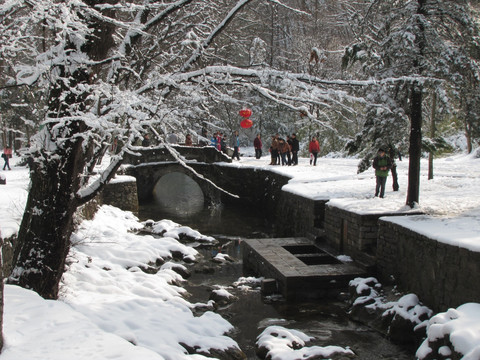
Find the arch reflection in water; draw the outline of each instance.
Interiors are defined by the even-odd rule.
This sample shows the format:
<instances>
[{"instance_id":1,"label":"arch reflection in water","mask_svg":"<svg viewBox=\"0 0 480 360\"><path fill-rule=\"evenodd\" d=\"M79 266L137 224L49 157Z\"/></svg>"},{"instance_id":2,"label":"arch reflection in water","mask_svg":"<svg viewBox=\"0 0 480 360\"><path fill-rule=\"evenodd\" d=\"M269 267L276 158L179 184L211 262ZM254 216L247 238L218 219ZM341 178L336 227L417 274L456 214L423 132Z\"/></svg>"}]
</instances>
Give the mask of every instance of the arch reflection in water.
<instances>
[{"instance_id":1,"label":"arch reflection in water","mask_svg":"<svg viewBox=\"0 0 480 360\"><path fill-rule=\"evenodd\" d=\"M184 216L187 216L195 214L201 211L204 207L204 195L200 187L193 179L182 173L176 172L172 172L161 177L154 187L154 196L155 200L166 213Z\"/></svg>"}]
</instances>

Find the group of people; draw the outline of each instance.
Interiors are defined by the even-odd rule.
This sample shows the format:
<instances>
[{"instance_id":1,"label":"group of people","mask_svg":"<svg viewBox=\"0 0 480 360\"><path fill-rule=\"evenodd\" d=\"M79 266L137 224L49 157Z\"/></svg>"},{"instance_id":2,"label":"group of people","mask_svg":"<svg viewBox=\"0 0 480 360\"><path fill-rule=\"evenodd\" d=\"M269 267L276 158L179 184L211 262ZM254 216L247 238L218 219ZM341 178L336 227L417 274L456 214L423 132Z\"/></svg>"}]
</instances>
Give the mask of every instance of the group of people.
<instances>
[{"instance_id":1,"label":"group of people","mask_svg":"<svg viewBox=\"0 0 480 360\"><path fill-rule=\"evenodd\" d=\"M281 138L278 133L272 136L271 144L269 149L271 157L270 165L298 165L299 142L295 133L286 136L286 139ZM316 166L318 155L320 151L320 146L316 136L313 136L309 144L310 160L310 165ZM257 136L254 141L255 154L258 160L262 154L262 145L259 133Z\"/></svg>"},{"instance_id":2,"label":"group of people","mask_svg":"<svg viewBox=\"0 0 480 360\"><path fill-rule=\"evenodd\" d=\"M299 143L295 133L286 136L286 139L281 138L278 133L272 136L271 143L269 150L270 151L271 159L270 165L298 165L298 159ZM256 139L257 145L254 143L256 154L257 160L261 155L261 142L257 141L257 139L260 140L260 134L258 134ZM260 146L260 151L257 151L258 143Z\"/></svg>"},{"instance_id":3,"label":"group of people","mask_svg":"<svg viewBox=\"0 0 480 360\"><path fill-rule=\"evenodd\" d=\"M222 152L226 154L227 152L227 135L220 132L220 131L216 131L218 132L213 133L210 141L210 145L215 147L217 150Z\"/></svg>"},{"instance_id":4,"label":"group of people","mask_svg":"<svg viewBox=\"0 0 480 360\"><path fill-rule=\"evenodd\" d=\"M228 140L227 135L217 130L212 136L210 140L210 145L215 147L219 151L227 155L227 142ZM239 132L235 131L231 137L229 142L229 146L233 149L232 159L240 160L240 155L239 151L240 147L240 143Z\"/></svg>"}]
</instances>

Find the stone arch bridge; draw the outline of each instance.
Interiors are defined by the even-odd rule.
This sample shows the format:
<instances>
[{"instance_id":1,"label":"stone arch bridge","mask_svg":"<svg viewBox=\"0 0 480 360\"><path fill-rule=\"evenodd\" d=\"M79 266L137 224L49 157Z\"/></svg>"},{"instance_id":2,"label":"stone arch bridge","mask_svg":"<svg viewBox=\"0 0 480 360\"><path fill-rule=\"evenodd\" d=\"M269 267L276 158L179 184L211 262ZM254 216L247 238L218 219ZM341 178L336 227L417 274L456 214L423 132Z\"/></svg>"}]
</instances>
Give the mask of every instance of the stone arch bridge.
<instances>
[{"instance_id":1,"label":"stone arch bridge","mask_svg":"<svg viewBox=\"0 0 480 360\"><path fill-rule=\"evenodd\" d=\"M176 173L184 174L196 182L202 190L206 201L213 203L220 201L224 203L240 203L258 208L272 208L280 196L282 186L290 180L284 176L265 170L233 166L231 158L211 146L197 147L176 145L171 147L180 155L187 165L201 176L196 175L189 169L181 165L175 157L163 146L153 147L135 147L135 154L127 154L124 158L125 174L136 177L138 198L140 203L148 202L152 199L155 186L159 180L167 174ZM232 197L218 189L220 188L238 197Z\"/></svg>"},{"instance_id":2,"label":"stone arch bridge","mask_svg":"<svg viewBox=\"0 0 480 360\"><path fill-rule=\"evenodd\" d=\"M207 200L211 202L221 201L221 197L219 188L211 183L205 175L209 166L214 163L223 162L230 163L231 159L227 156L213 147L209 146L202 147L196 146L187 146L175 145L171 147L184 162L188 167L183 166L169 150L164 146L152 147L137 147L134 153L129 153L124 156L125 174L136 177L138 198L140 202L149 201L152 197L155 186L160 179L169 174L178 173L186 175L198 184Z\"/></svg>"}]
</instances>

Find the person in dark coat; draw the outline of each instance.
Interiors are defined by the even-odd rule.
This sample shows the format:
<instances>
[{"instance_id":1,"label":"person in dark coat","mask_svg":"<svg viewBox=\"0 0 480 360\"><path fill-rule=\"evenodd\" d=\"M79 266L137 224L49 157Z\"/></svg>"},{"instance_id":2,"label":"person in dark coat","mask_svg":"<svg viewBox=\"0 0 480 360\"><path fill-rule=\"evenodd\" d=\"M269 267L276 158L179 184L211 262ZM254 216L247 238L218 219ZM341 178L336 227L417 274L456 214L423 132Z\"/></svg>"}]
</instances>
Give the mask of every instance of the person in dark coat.
<instances>
[{"instance_id":1,"label":"person in dark coat","mask_svg":"<svg viewBox=\"0 0 480 360\"><path fill-rule=\"evenodd\" d=\"M221 152L222 152L226 154L227 154L227 135L223 135L223 136L220 143L221 145Z\"/></svg>"},{"instance_id":2,"label":"person in dark coat","mask_svg":"<svg viewBox=\"0 0 480 360\"><path fill-rule=\"evenodd\" d=\"M398 180L397 167L395 159L397 154L400 161L402 161L401 153L394 148L393 146L389 146L388 153L392 163L391 169L392 177L392 185L393 191L399 191L399 185Z\"/></svg>"},{"instance_id":3,"label":"person in dark coat","mask_svg":"<svg viewBox=\"0 0 480 360\"><path fill-rule=\"evenodd\" d=\"M386 153L384 148L379 148L377 155L373 161L373 168L375 169L376 181L375 197L380 195L380 198L384 198L385 192L385 187L388 174L392 166L392 163L390 157Z\"/></svg>"},{"instance_id":4,"label":"person in dark coat","mask_svg":"<svg viewBox=\"0 0 480 360\"><path fill-rule=\"evenodd\" d=\"M292 161L292 165L298 165L298 159L299 143L295 133L293 133L291 137L291 143Z\"/></svg>"},{"instance_id":5,"label":"person in dark coat","mask_svg":"<svg viewBox=\"0 0 480 360\"><path fill-rule=\"evenodd\" d=\"M145 134L142 142L142 146L145 147L146 147L150 146L150 143L149 134Z\"/></svg>"},{"instance_id":6,"label":"person in dark coat","mask_svg":"<svg viewBox=\"0 0 480 360\"><path fill-rule=\"evenodd\" d=\"M272 140L270 148L271 156L271 161L270 165L275 165L280 164L279 159L279 135L277 134L274 136L272 136Z\"/></svg>"},{"instance_id":7,"label":"person in dark coat","mask_svg":"<svg viewBox=\"0 0 480 360\"><path fill-rule=\"evenodd\" d=\"M256 159L260 159L262 155L262 146L261 135L259 134L258 133L255 139L254 138L254 143L255 155Z\"/></svg>"}]
</instances>

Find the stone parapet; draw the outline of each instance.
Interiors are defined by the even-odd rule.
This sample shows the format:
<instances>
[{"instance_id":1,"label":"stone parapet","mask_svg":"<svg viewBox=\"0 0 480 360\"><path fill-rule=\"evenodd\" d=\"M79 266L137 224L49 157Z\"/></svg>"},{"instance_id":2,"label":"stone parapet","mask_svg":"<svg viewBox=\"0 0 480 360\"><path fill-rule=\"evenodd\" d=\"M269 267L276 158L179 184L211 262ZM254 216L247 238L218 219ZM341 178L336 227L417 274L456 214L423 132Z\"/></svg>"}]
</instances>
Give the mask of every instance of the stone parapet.
<instances>
[{"instance_id":1,"label":"stone parapet","mask_svg":"<svg viewBox=\"0 0 480 360\"><path fill-rule=\"evenodd\" d=\"M227 162L232 162L232 158L219 151L214 146L193 146L171 145L171 148L187 161L195 161L204 163ZM177 161L176 159L165 146L157 146L153 147L135 147L131 153L124 154L123 164L137 165L145 163L153 163L162 162Z\"/></svg>"}]
</instances>

